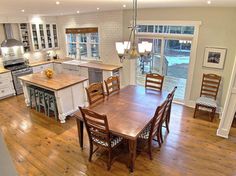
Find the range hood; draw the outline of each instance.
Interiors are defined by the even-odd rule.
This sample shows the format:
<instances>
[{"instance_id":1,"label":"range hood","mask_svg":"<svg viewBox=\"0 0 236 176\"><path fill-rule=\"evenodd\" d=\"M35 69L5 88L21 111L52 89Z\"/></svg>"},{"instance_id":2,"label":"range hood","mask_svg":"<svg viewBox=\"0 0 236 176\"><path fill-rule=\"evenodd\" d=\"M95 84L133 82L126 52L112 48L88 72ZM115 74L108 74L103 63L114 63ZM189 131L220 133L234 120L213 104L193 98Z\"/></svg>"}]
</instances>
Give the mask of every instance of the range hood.
<instances>
[{"instance_id":1,"label":"range hood","mask_svg":"<svg viewBox=\"0 0 236 176\"><path fill-rule=\"evenodd\" d=\"M5 40L1 43L1 47L10 47L19 46L23 46L22 42L19 41L13 38L13 35L12 28L11 24L3 24L5 34L6 38L6 40Z\"/></svg>"}]
</instances>

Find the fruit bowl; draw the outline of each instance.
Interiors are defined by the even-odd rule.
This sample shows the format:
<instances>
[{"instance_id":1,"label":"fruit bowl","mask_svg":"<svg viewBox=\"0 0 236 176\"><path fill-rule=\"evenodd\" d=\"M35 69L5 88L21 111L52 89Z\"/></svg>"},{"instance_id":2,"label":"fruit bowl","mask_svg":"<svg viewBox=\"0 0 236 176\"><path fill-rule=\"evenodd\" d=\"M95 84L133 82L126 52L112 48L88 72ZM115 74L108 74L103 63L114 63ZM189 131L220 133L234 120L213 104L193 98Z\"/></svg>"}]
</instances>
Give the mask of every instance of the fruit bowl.
<instances>
[{"instance_id":1,"label":"fruit bowl","mask_svg":"<svg viewBox=\"0 0 236 176\"><path fill-rule=\"evenodd\" d=\"M52 78L54 73L52 69L49 68L49 69L44 70L44 72L47 78L50 78L48 79Z\"/></svg>"}]
</instances>

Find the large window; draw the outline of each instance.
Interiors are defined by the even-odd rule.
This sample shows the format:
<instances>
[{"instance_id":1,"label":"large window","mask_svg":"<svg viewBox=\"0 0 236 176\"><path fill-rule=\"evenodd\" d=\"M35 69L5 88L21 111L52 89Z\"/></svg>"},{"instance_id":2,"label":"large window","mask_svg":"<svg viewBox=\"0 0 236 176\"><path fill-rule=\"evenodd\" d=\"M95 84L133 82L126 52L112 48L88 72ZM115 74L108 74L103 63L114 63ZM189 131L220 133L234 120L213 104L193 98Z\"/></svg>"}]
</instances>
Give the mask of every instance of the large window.
<instances>
[{"instance_id":1,"label":"large window","mask_svg":"<svg viewBox=\"0 0 236 176\"><path fill-rule=\"evenodd\" d=\"M67 55L70 57L78 59L99 59L99 39L98 32L93 30L91 30L95 28L78 28L74 29L70 29L66 30L67 48Z\"/></svg>"}]
</instances>

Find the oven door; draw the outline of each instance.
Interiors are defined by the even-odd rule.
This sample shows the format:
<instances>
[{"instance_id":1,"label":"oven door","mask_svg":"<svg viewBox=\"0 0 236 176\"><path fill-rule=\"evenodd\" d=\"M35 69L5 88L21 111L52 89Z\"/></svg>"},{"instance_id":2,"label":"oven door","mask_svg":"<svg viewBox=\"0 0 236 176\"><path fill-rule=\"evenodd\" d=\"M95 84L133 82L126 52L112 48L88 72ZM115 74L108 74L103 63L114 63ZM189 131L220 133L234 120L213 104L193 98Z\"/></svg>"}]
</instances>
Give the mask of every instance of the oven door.
<instances>
[{"instance_id":1,"label":"oven door","mask_svg":"<svg viewBox=\"0 0 236 176\"><path fill-rule=\"evenodd\" d=\"M23 93L23 89L20 81L18 78L18 77L26 75L33 73L32 69L27 68L27 69L18 70L16 71L12 71L12 73L13 81L17 96L19 94L21 94Z\"/></svg>"}]
</instances>

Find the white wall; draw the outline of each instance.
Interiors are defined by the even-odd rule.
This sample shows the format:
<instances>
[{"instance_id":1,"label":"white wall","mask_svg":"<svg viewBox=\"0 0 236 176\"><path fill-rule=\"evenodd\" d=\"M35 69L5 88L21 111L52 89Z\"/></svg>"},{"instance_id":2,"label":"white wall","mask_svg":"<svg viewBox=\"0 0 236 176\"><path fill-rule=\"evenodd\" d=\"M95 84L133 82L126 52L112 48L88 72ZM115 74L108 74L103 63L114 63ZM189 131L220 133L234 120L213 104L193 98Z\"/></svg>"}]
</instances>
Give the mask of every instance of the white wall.
<instances>
[{"instance_id":1,"label":"white wall","mask_svg":"<svg viewBox=\"0 0 236 176\"><path fill-rule=\"evenodd\" d=\"M66 28L87 27L98 27L100 44L100 56L103 63L111 64L115 64L116 65L120 64L119 61L115 48L115 42L118 41L122 41L123 37L123 12L121 11L111 11L109 12L90 13L88 14L78 14L74 15L62 16L57 17L57 22L60 35L60 46L64 54L65 57L66 55L66 51L65 30Z\"/></svg>"},{"instance_id":2,"label":"white wall","mask_svg":"<svg viewBox=\"0 0 236 176\"><path fill-rule=\"evenodd\" d=\"M214 73L222 76L223 82L220 93L223 95L219 97L220 101L220 105L223 106L225 101L226 95L228 89L229 81L232 69L233 62L235 57L236 41L236 8L156 8L154 9L139 9L138 14L138 20L144 20L163 21L167 20L172 21L202 21L202 25L200 27L199 39L197 51L197 58L194 70L194 79L191 92L191 100L196 100L200 93L200 89L202 76L203 73ZM224 68L223 70L207 68L202 67L204 52L206 46L227 48L227 55ZM123 12L124 25L124 38L127 38L129 33L128 26L130 25L130 21L132 17L132 13L129 9ZM129 73L129 69L126 69L127 73Z\"/></svg>"}]
</instances>

